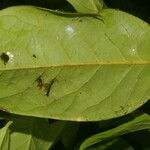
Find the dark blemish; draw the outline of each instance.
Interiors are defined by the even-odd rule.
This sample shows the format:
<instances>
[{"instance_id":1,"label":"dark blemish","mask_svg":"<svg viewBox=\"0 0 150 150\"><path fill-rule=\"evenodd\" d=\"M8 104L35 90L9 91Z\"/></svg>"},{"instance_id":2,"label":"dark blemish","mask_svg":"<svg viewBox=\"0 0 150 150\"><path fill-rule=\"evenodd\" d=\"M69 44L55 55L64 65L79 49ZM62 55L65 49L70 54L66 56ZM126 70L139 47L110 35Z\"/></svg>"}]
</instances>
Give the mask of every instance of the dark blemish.
<instances>
[{"instance_id":1,"label":"dark blemish","mask_svg":"<svg viewBox=\"0 0 150 150\"><path fill-rule=\"evenodd\" d=\"M33 54L32 57L37 58L35 54Z\"/></svg>"},{"instance_id":2,"label":"dark blemish","mask_svg":"<svg viewBox=\"0 0 150 150\"><path fill-rule=\"evenodd\" d=\"M130 107L127 105L125 106L120 106L120 112L124 113L125 116L128 112L126 109L126 107Z\"/></svg>"},{"instance_id":3,"label":"dark blemish","mask_svg":"<svg viewBox=\"0 0 150 150\"><path fill-rule=\"evenodd\" d=\"M92 17L98 20L99 20L105 24L105 23L102 17L100 16L94 16Z\"/></svg>"},{"instance_id":4,"label":"dark blemish","mask_svg":"<svg viewBox=\"0 0 150 150\"><path fill-rule=\"evenodd\" d=\"M82 93L83 92L79 92L80 96Z\"/></svg>"},{"instance_id":5,"label":"dark blemish","mask_svg":"<svg viewBox=\"0 0 150 150\"><path fill-rule=\"evenodd\" d=\"M3 108L0 108L0 112L5 112L9 113L9 111Z\"/></svg>"},{"instance_id":6,"label":"dark blemish","mask_svg":"<svg viewBox=\"0 0 150 150\"><path fill-rule=\"evenodd\" d=\"M54 78L53 81L52 79L48 85L47 83L47 89L46 96L49 96L49 94L51 90L51 88L54 82Z\"/></svg>"},{"instance_id":7,"label":"dark blemish","mask_svg":"<svg viewBox=\"0 0 150 150\"><path fill-rule=\"evenodd\" d=\"M42 79L41 80L41 75L36 81L37 85L36 85L39 89L40 90L45 93L44 94L44 95L49 96L49 94L51 90L51 88L55 80L56 79L52 79L49 83L44 83Z\"/></svg>"},{"instance_id":8,"label":"dark blemish","mask_svg":"<svg viewBox=\"0 0 150 150\"><path fill-rule=\"evenodd\" d=\"M132 67L134 65L130 64L127 64L128 67Z\"/></svg>"},{"instance_id":9,"label":"dark blemish","mask_svg":"<svg viewBox=\"0 0 150 150\"><path fill-rule=\"evenodd\" d=\"M43 84L42 81L41 76L36 79L37 86L40 90L41 89Z\"/></svg>"},{"instance_id":10,"label":"dark blemish","mask_svg":"<svg viewBox=\"0 0 150 150\"><path fill-rule=\"evenodd\" d=\"M83 20L79 19L79 22L83 22Z\"/></svg>"},{"instance_id":11,"label":"dark blemish","mask_svg":"<svg viewBox=\"0 0 150 150\"><path fill-rule=\"evenodd\" d=\"M124 106L120 106L121 110L124 110Z\"/></svg>"},{"instance_id":12,"label":"dark blemish","mask_svg":"<svg viewBox=\"0 0 150 150\"><path fill-rule=\"evenodd\" d=\"M10 58L9 57L6 53L2 53L0 57L4 63L5 66L8 62Z\"/></svg>"}]
</instances>

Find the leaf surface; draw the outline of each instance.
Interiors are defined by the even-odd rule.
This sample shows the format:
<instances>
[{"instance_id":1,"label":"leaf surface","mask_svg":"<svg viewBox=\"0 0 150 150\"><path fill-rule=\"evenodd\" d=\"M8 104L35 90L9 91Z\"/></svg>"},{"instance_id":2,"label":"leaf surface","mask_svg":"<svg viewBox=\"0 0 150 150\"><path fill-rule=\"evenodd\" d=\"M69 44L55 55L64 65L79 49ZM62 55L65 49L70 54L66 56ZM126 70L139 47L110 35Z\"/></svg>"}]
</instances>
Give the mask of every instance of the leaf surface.
<instances>
[{"instance_id":1,"label":"leaf surface","mask_svg":"<svg viewBox=\"0 0 150 150\"><path fill-rule=\"evenodd\" d=\"M119 150L134 150L132 146L130 145L124 140L120 138L115 138L117 139L114 139L100 143L97 144L86 149L87 150L116 150L116 148Z\"/></svg>"},{"instance_id":2,"label":"leaf surface","mask_svg":"<svg viewBox=\"0 0 150 150\"><path fill-rule=\"evenodd\" d=\"M119 136L125 134L137 131L146 129L150 129L150 115L144 114L142 114L137 117L136 117L132 120L125 123L115 128L99 133L92 136L88 138L81 144L80 149L81 150L83 150L95 144L100 143L109 139L111 139Z\"/></svg>"},{"instance_id":3,"label":"leaf surface","mask_svg":"<svg viewBox=\"0 0 150 150\"><path fill-rule=\"evenodd\" d=\"M73 122L68 122L65 127L61 135L61 139L64 146L66 150L70 150L74 148L73 147L75 144L75 140L77 136L77 133L79 129L79 123Z\"/></svg>"},{"instance_id":4,"label":"leaf surface","mask_svg":"<svg viewBox=\"0 0 150 150\"><path fill-rule=\"evenodd\" d=\"M103 5L103 0L85 0L87 1L83 0L67 0L71 5L72 3L72 6L78 11L76 12L85 13L90 13L88 14L92 13L90 14L95 13L100 13L98 12L102 9Z\"/></svg>"},{"instance_id":5,"label":"leaf surface","mask_svg":"<svg viewBox=\"0 0 150 150\"><path fill-rule=\"evenodd\" d=\"M131 112L147 102L150 97L150 53L149 49L150 45L150 28L148 24L133 16L117 10L107 9L102 10L99 17L98 16L78 14L65 14L49 10L28 6L13 7L6 9L0 11L0 100L0 109L13 113L22 115L61 119L64 120L89 121L104 120L121 116Z\"/></svg>"},{"instance_id":6,"label":"leaf surface","mask_svg":"<svg viewBox=\"0 0 150 150\"><path fill-rule=\"evenodd\" d=\"M133 145L136 145L135 149L138 148L139 148L143 150L149 150L150 146L149 147L150 136L150 132L147 130L144 130L136 132L129 134L128 134L125 136L127 140L131 143L131 142L136 144Z\"/></svg>"},{"instance_id":7,"label":"leaf surface","mask_svg":"<svg viewBox=\"0 0 150 150\"><path fill-rule=\"evenodd\" d=\"M11 121L7 123L4 127L0 129L0 149L3 150L8 150L9 148L10 137L9 136L9 126L10 126L12 122Z\"/></svg>"},{"instance_id":8,"label":"leaf surface","mask_svg":"<svg viewBox=\"0 0 150 150\"><path fill-rule=\"evenodd\" d=\"M48 123L48 120L44 119L40 119L34 118L30 119L28 118L24 119L18 119L15 121L14 122L11 127L11 132L12 132L10 136L11 141L10 144L10 148L14 150L16 149L29 150L35 150L39 149L40 150L47 150L52 147L59 137L61 133L64 128L65 124L64 122L55 122L51 124ZM19 141L21 142L18 142Z\"/></svg>"},{"instance_id":9,"label":"leaf surface","mask_svg":"<svg viewBox=\"0 0 150 150\"><path fill-rule=\"evenodd\" d=\"M2 150L10 149L13 150L19 150L17 149L26 150L47 150L53 146L57 140L58 139L60 138L61 132L62 132L64 128L66 123L62 121L57 121L53 123L49 124L48 120L46 119L35 118L27 117L29 118L23 117L15 117L11 116L11 119L14 121L9 121L7 125L0 130L0 145Z\"/></svg>"}]
</instances>

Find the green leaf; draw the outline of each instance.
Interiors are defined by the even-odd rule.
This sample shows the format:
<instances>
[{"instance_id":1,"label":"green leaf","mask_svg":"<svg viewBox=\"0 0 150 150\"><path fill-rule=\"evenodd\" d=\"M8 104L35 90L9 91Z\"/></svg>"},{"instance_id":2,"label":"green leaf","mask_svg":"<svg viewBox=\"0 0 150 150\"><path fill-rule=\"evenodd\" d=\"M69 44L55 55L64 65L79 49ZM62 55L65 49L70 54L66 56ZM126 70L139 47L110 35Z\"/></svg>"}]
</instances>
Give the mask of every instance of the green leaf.
<instances>
[{"instance_id":1,"label":"green leaf","mask_svg":"<svg viewBox=\"0 0 150 150\"><path fill-rule=\"evenodd\" d=\"M23 7L13 7L6 9L0 11L0 100L0 109L13 113L23 115L70 120L83 121L91 121L104 120L121 116L129 113L138 108L150 99L150 53L149 49L150 45L150 28L148 24L133 16L117 10L105 9L101 11L100 16L77 14L66 14L49 10L34 7L21 6Z\"/></svg>"},{"instance_id":2,"label":"green leaf","mask_svg":"<svg viewBox=\"0 0 150 150\"><path fill-rule=\"evenodd\" d=\"M87 139L81 144L80 149L81 150L83 150L93 145L107 140L112 138L117 137L121 135L137 131L145 129L150 129L150 115L144 114L142 114L140 115L134 119L123 124L115 128L99 133L92 136Z\"/></svg>"},{"instance_id":3,"label":"green leaf","mask_svg":"<svg viewBox=\"0 0 150 150\"><path fill-rule=\"evenodd\" d=\"M144 150L149 150L150 146L149 144L150 138L150 132L147 130L143 130L141 131L136 132L134 133L128 134L124 137L131 143L134 143L135 147L135 149L138 148Z\"/></svg>"},{"instance_id":4,"label":"green leaf","mask_svg":"<svg viewBox=\"0 0 150 150\"><path fill-rule=\"evenodd\" d=\"M91 14L95 13L99 13L102 8L104 3L103 4L103 0L85 0L87 1L83 0L67 0L71 5L72 3L72 5L76 10L77 12L84 13L90 13L88 14L92 13Z\"/></svg>"},{"instance_id":5,"label":"green leaf","mask_svg":"<svg viewBox=\"0 0 150 150\"><path fill-rule=\"evenodd\" d=\"M116 150L116 148L119 150L134 150L132 146L131 146L124 140L120 138L116 138L116 139L106 141L95 145L86 149L87 150Z\"/></svg>"},{"instance_id":6,"label":"green leaf","mask_svg":"<svg viewBox=\"0 0 150 150\"><path fill-rule=\"evenodd\" d=\"M38 150L36 149L43 150L47 150L53 146L58 139L59 139L64 128L66 123L62 121L57 121L53 123L49 124L48 120L44 119L34 118L28 117L28 118L19 116L21 117L14 116L12 115L13 124L11 120L10 122L12 123L5 124L7 125L1 129L0 132L0 143L1 149L4 148L4 150L8 149L8 147L13 150L19 149L24 150Z\"/></svg>"},{"instance_id":7,"label":"green leaf","mask_svg":"<svg viewBox=\"0 0 150 150\"><path fill-rule=\"evenodd\" d=\"M66 150L70 150L74 148L73 147L75 143L74 141L77 135L77 131L79 130L79 123L72 122L68 122L65 127L61 135L62 142Z\"/></svg>"},{"instance_id":8,"label":"green leaf","mask_svg":"<svg viewBox=\"0 0 150 150\"><path fill-rule=\"evenodd\" d=\"M45 119L29 118L24 119L24 118L21 119L19 118L13 123L10 129L11 131L10 140L11 138L10 147L12 149L31 150L35 150L39 149L40 150L47 150L51 147L52 147L55 142L56 142L65 126L65 122L61 122L59 121L55 122L50 125L48 121L48 120ZM19 141L21 142L18 142Z\"/></svg>"},{"instance_id":9,"label":"green leaf","mask_svg":"<svg viewBox=\"0 0 150 150\"><path fill-rule=\"evenodd\" d=\"M9 126L13 123L11 121L7 123L4 127L0 129L0 150L8 150L9 148L10 137L9 134L10 134L9 131Z\"/></svg>"}]
</instances>

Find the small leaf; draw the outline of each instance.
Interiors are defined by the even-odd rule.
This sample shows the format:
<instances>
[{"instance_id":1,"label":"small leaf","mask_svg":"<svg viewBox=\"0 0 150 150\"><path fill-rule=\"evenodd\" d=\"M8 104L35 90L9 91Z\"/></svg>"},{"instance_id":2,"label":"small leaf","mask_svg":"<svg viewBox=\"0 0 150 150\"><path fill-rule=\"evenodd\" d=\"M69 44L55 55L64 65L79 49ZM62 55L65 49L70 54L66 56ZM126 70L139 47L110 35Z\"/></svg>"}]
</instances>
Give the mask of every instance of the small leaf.
<instances>
[{"instance_id":1,"label":"small leaf","mask_svg":"<svg viewBox=\"0 0 150 150\"><path fill-rule=\"evenodd\" d=\"M131 146L124 140L120 138L116 138L116 139L109 140L104 142L99 143L86 149L87 150L116 150L116 148L119 150L134 150L132 146Z\"/></svg>"},{"instance_id":2,"label":"small leaf","mask_svg":"<svg viewBox=\"0 0 150 150\"><path fill-rule=\"evenodd\" d=\"M11 121L7 123L4 127L0 129L0 150L8 150L9 149L10 137L10 133L9 128L12 123Z\"/></svg>"},{"instance_id":3,"label":"small leaf","mask_svg":"<svg viewBox=\"0 0 150 150\"><path fill-rule=\"evenodd\" d=\"M117 137L121 135L137 131L145 129L150 129L150 115L144 114L142 114L140 115L134 119L115 128L99 133L92 136L87 139L81 144L80 149L81 150L83 150L93 145L107 140L112 138Z\"/></svg>"},{"instance_id":4,"label":"small leaf","mask_svg":"<svg viewBox=\"0 0 150 150\"><path fill-rule=\"evenodd\" d=\"M39 149L42 150L47 150L51 147L52 147L59 137L61 133L64 128L65 124L65 122L60 122L58 121L51 124L49 124L48 120L44 119L34 118L17 118L19 119L15 120L10 128L11 132L10 139L11 140L10 145L9 145L11 149L18 149L18 148L22 150L30 150L28 149L35 150ZM18 142L19 141L21 142Z\"/></svg>"},{"instance_id":5,"label":"small leaf","mask_svg":"<svg viewBox=\"0 0 150 150\"><path fill-rule=\"evenodd\" d=\"M5 150L9 149L7 148L14 150L18 149L25 150L38 150L36 149L43 150L47 150L52 147L55 143L61 136L61 134L66 124L66 122L61 121L57 121L53 123L49 124L48 120L46 119L35 118L27 117L23 117L15 115L11 115L10 117L12 121L8 122L4 128L0 129L0 149Z\"/></svg>"},{"instance_id":6,"label":"small leaf","mask_svg":"<svg viewBox=\"0 0 150 150\"><path fill-rule=\"evenodd\" d=\"M66 0L70 3L71 3L74 8L75 8L77 12L82 13L91 14L89 13L94 14L99 13L102 8L104 3L103 4L103 0L85 0L87 1L83 0Z\"/></svg>"}]
</instances>

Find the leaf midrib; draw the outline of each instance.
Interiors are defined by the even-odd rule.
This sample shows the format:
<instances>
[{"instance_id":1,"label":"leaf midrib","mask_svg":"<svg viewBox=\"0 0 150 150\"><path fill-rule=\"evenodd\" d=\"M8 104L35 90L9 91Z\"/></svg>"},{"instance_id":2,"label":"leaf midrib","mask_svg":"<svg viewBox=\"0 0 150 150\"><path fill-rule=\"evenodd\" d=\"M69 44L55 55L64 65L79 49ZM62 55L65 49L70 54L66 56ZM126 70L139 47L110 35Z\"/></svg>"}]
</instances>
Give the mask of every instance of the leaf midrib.
<instances>
[{"instance_id":1,"label":"leaf midrib","mask_svg":"<svg viewBox=\"0 0 150 150\"><path fill-rule=\"evenodd\" d=\"M45 65L35 66L29 67L31 66L27 67L10 67L0 68L0 71L6 71L19 70L23 70L28 69L26 70L31 69L40 69L58 67L78 67L87 66L102 65L150 65L150 61L127 61L125 62L104 62L88 63L72 64L60 64L62 65L57 64L55 65L56 64L50 65Z\"/></svg>"}]
</instances>

